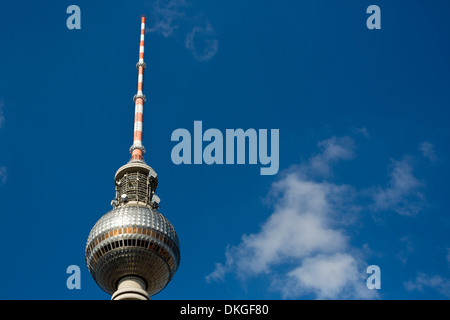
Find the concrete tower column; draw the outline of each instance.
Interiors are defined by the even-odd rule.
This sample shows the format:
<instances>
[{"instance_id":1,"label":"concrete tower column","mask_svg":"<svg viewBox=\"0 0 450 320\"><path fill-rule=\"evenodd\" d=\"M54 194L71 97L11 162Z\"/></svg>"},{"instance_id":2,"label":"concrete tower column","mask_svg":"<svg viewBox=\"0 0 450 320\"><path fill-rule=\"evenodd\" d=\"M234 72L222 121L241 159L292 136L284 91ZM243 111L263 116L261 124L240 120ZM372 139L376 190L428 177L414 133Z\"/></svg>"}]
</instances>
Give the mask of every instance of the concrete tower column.
<instances>
[{"instance_id":1,"label":"concrete tower column","mask_svg":"<svg viewBox=\"0 0 450 320\"><path fill-rule=\"evenodd\" d=\"M146 288L146 284L141 278L133 276L127 276L120 280L118 284L118 289L112 294L111 300L150 300L150 298L145 290Z\"/></svg>"}]
</instances>

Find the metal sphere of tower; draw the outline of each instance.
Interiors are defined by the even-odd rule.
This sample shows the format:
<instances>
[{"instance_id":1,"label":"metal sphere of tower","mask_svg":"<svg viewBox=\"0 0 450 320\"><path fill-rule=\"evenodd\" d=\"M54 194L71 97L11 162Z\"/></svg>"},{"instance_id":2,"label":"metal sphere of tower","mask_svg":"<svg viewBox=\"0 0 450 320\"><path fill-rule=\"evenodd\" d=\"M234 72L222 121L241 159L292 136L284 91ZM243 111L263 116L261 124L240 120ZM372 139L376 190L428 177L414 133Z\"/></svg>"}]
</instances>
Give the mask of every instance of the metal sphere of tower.
<instances>
[{"instance_id":1,"label":"metal sphere of tower","mask_svg":"<svg viewBox=\"0 0 450 320\"><path fill-rule=\"evenodd\" d=\"M92 229L88 238L86 252L86 261L89 269L96 282L105 292L112 294L117 290L119 281L124 277L133 276L141 278L145 285L145 290L149 296L154 295L162 290L169 282L177 270L180 260L179 241L175 230L168 220L158 211L148 206L134 205L124 205L116 208L102 216Z\"/></svg>"},{"instance_id":2,"label":"metal sphere of tower","mask_svg":"<svg viewBox=\"0 0 450 320\"><path fill-rule=\"evenodd\" d=\"M117 300L131 299L136 300L146 300L166 287L177 271L180 261L180 246L178 237L173 226L158 210L160 198L155 194L158 183L157 173L143 161L145 150L142 144L143 114L143 106L146 100L143 90L143 72L146 66L143 60L144 56L145 17L141 17L141 33L140 40L139 61L136 66L138 70L138 84L137 93L133 99L135 103L134 135L133 144L130 148L131 158L129 162L118 169L114 179L115 183L116 195L111 204L114 208L101 217L91 230L86 243L85 258L87 266L93 278L104 291L112 295L112 299Z\"/></svg>"}]
</instances>

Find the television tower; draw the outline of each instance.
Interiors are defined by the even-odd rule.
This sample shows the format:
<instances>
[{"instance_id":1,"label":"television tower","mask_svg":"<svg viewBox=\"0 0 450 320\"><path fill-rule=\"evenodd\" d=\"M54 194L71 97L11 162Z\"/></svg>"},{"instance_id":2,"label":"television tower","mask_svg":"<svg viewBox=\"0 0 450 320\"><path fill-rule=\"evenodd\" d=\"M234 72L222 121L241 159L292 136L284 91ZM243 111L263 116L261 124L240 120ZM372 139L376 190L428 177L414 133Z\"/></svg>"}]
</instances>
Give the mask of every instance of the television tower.
<instances>
[{"instance_id":1,"label":"television tower","mask_svg":"<svg viewBox=\"0 0 450 320\"><path fill-rule=\"evenodd\" d=\"M144 162L143 156L145 152L142 142L143 118L143 106L146 100L143 90L143 73L146 66L144 59L145 16L141 16L141 26L139 60L136 66L138 70L138 81L137 94L133 97L135 104L134 133L133 144L130 148L131 158L128 163L118 169L114 177L116 194L115 198L111 203L113 209L101 217L92 229L88 237L85 252L85 258L87 266L96 283L106 292L112 295L112 300L146 300L166 287L177 271L180 261L180 249L178 237L173 226L158 210L160 199L154 194L158 184L157 173Z\"/></svg>"}]
</instances>

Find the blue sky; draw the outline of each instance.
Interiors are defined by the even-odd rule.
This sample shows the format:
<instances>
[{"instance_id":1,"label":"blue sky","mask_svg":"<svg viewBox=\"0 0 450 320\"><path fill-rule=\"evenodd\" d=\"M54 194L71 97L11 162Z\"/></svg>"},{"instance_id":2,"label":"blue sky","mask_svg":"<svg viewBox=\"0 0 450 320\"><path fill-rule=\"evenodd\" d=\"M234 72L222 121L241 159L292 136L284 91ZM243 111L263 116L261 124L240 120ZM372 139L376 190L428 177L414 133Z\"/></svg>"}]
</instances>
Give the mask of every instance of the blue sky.
<instances>
[{"instance_id":1,"label":"blue sky","mask_svg":"<svg viewBox=\"0 0 450 320\"><path fill-rule=\"evenodd\" d=\"M147 151L145 159L159 174L158 194L161 199L161 212L173 223L181 242L181 266L171 283L153 299L446 299L450 298L449 179L450 29L447 22L450 5L444 1L341 1L210 1L174 0L166 1L89 1L4 2L0 3L0 222L3 235L0 299L110 299L93 281L84 263L85 242L94 223L109 210L114 194L114 172L129 160L128 150L132 142L134 105L131 97L136 93L140 16L147 15L144 87L146 97L143 142ZM172 131L183 127L193 133L194 121L202 121L203 129L279 129L279 172L275 175L260 175L260 164L208 165L176 165L171 161ZM81 290L70 290L66 287L67 267L74 264L81 267ZM381 267L381 290L371 290L366 287L367 265ZM81 30L68 30L66 8L74 4L81 8ZM374 4L381 8L381 30L367 29L367 6Z\"/></svg>"}]
</instances>

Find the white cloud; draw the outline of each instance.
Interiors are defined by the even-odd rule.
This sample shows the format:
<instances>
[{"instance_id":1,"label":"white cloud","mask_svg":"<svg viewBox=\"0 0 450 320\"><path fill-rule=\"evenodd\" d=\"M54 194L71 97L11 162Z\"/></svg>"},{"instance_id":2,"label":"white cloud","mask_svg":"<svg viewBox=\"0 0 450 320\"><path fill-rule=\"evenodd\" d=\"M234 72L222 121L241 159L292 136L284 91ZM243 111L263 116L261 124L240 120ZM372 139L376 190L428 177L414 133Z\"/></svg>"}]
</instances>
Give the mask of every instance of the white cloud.
<instances>
[{"instance_id":1,"label":"white cloud","mask_svg":"<svg viewBox=\"0 0 450 320\"><path fill-rule=\"evenodd\" d=\"M319 299L350 299L354 298L361 299L366 299L375 298L377 295L366 287L366 275L362 272L363 268L360 261L350 254L337 252L336 254L322 254L306 258L302 262L301 266L288 273L285 281L280 283L281 292L285 298L297 297L309 293L313 293Z\"/></svg>"},{"instance_id":2,"label":"white cloud","mask_svg":"<svg viewBox=\"0 0 450 320\"><path fill-rule=\"evenodd\" d=\"M332 166L342 160L355 159L354 142L350 137L333 137L318 143L319 152L300 165L296 165L280 174L283 178L273 183L269 194L273 204L273 211L256 233L243 235L239 244L226 247L225 263L216 263L214 271L205 277L208 282L224 280L228 274L235 274L241 281L263 275L271 281L271 289L280 293L283 298L296 298L309 295L319 299L356 299L379 298L379 293L366 287L367 276L366 271L368 264L363 260L368 251L366 244L359 248L352 247L349 231L362 210L366 212L379 212L394 211L402 215L412 216L424 210L426 203L422 190L426 185L414 176L413 158L405 156L400 160L391 160L386 186L358 190L349 185L340 185L324 181L332 175ZM400 239L405 248L396 256L403 262L407 262L407 255L414 251L412 238L407 236Z\"/></svg>"},{"instance_id":3,"label":"white cloud","mask_svg":"<svg viewBox=\"0 0 450 320\"><path fill-rule=\"evenodd\" d=\"M211 59L218 51L218 40L216 39L214 30L210 23L205 20L200 14L191 17L187 16L184 10L189 4L184 0L173 0L167 1L157 0L152 7L152 18L151 20L152 26L146 28L146 33L158 33L162 35L166 38L172 36L181 25L186 25L182 29L186 30L186 27L191 30L185 34L184 45L192 54L197 61L206 61Z\"/></svg>"},{"instance_id":4,"label":"white cloud","mask_svg":"<svg viewBox=\"0 0 450 320\"><path fill-rule=\"evenodd\" d=\"M2 101L0 101L0 128L2 127L5 121L4 113L3 112L4 102Z\"/></svg>"},{"instance_id":5,"label":"white cloud","mask_svg":"<svg viewBox=\"0 0 450 320\"><path fill-rule=\"evenodd\" d=\"M330 174L330 166L334 163L341 160L349 160L354 158L354 142L350 137L345 136L343 137L333 137L319 142L318 146L321 151L320 153L314 156L309 160L309 164L303 167L303 168L309 175L313 174L317 174L326 176Z\"/></svg>"},{"instance_id":6,"label":"white cloud","mask_svg":"<svg viewBox=\"0 0 450 320\"><path fill-rule=\"evenodd\" d=\"M414 280L410 280L403 283L406 290L411 291L409 292L415 291L424 292L427 290L435 290L440 294L446 297L450 297L450 279L443 277L440 275L429 275L423 272L419 272ZM450 263L450 248L447 248L446 260Z\"/></svg>"},{"instance_id":7,"label":"white cloud","mask_svg":"<svg viewBox=\"0 0 450 320\"><path fill-rule=\"evenodd\" d=\"M419 144L419 151L421 151L423 156L432 162L435 162L437 159L436 153L434 149L434 145L429 142L425 141Z\"/></svg>"},{"instance_id":8,"label":"white cloud","mask_svg":"<svg viewBox=\"0 0 450 320\"><path fill-rule=\"evenodd\" d=\"M8 175L8 173L6 167L2 166L0 166L0 181L1 183L5 183L7 179ZM5 119L3 113L4 102L0 100L0 128L2 127L5 121Z\"/></svg>"},{"instance_id":9,"label":"white cloud","mask_svg":"<svg viewBox=\"0 0 450 320\"><path fill-rule=\"evenodd\" d=\"M424 195L421 191L424 186L425 185L414 176L412 162L410 158L406 157L399 161L392 159L388 186L384 188L377 187L373 193L374 205L374 209L378 211L392 210L398 213L398 214L411 216L415 215L424 209L425 205Z\"/></svg>"},{"instance_id":10,"label":"white cloud","mask_svg":"<svg viewBox=\"0 0 450 320\"><path fill-rule=\"evenodd\" d=\"M277 264L287 258L301 258L315 252L332 252L343 249L347 242L344 234L338 230L330 228L327 215L331 209L326 198L331 190L331 186L302 180L294 174L290 174L284 179L274 185L273 192L282 193L282 198L278 200L274 212L263 225L260 232L256 234L244 235L238 247L229 248L228 257L232 256L238 274L242 275L266 273L270 271L271 265Z\"/></svg>"},{"instance_id":11,"label":"white cloud","mask_svg":"<svg viewBox=\"0 0 450 320\"><path fill-rule=\"evenodd\" d=\"M450 279L444 278L439 275L430 276L424 273L418 273L415 280L411 280L404 283L405 288L409 291L415 291L415 290L423 292L426 288L430 288L436 290L441 294L447 297L450 297Z\"/></svg>"},{"instance_id":12,"label":"white cloud","mask_svg":"<svg viewBox=\"0 0 450 320\"><path fill-rule=\"evenodd\" d=\"M157 0L153 6L152 17L151 21L154 25L151 27L147 27L146 32L150 33L154 32L158 33L162 35L166 38L172 35L174 31L178 28L182 18L186 15L183 10L187 3L183 0L175 0L165 1Z\"/></svg>"},{"instance_id":13,"label":"white cloud","mask_svg":"<svg viewBox=\"0 0 450 320\"><path fill-rule=\"evenodd\" d=\"M205 277L206 281L209 283L212 281L220 281L224 279L225 275L227 272L227 270L225 266L219 263L215 263L215 268L213 272L209 274ZM227 251L228 253L228 249L227 247Z\"/></svg>"},{"instance_id":14,"label":"white cloud","mask_svg":"<svg viewBox=\"0 0 450 320\"><path fill-rule=\"evenodd\" d=\"M362 127L364 128L356 128L355 131L357 134L360 134L367 138L370 138L370 135L366 127Z\"/></svg>"},{"instance_id":15,"label":"white cloud","mask_svg":"<svg viewBox=\"0 0 450 320\"><path fill-rule=\"evenodd\" d=\"M2 166L0 168L0 181L1 183L5 183L7 179L8 175L8 173L6 167Z\"/></svg>"},{"instance_id":16,"label":"white cloud","mask_svg":"<svg viewBox=\"0 0 450 320\"><path fill-rule=\"evenodd\" d=\"M332 138L319 143L322 152L311 158L309 162L290 171L279 181L273 184L271 192L275 201L273 214L263 223L258 233L242 236L241 242L236 246L228 247L226 251L226 260L224 264L216 264L215 270L205 278L208 282L223 279L227 273L233 273L243 280L264 274L272 280L272 289L280 292L284 298L293 298L309 294L319 299L356 298L376 297L378 293L365 287L365 264L361 259L358 250L350 246L348 237L343 227L347 225L346 217L355 209L351 201L354 189L345 185L337 185L325 182L316 182L309 179L305 172L317 170L321 173L329 172L329 163L341 159L349 159L353 157L353 141L347 137L342 138ZM280 272L279 266L288 271Z\"/></svg>"},{"instance_id":17,"label":"white cloud","mask_svg":"<svg viewBox=\"0 0 450 320\"><path fill-rule=\"evenodd\" d=\"M408 255L410 255L414 250L414 243L412 237L413 236L405 236L400 239L400 243L404 246L404 249L400 250L396 255L397 258L404 264L406 264L408 259Z\"/></svg>"},{"instance_id":18,"label":"white cloud","mask_svg":"<svg viewBox=\"0 0 450 320\"><path fill-rule=\"evenodd\" d=\"M191 51L195 59L199 61L205 61L211 59L215 55L218 50L218 42L214 35L214 30L208 22L205 27L195 26L186 36L185 43L185 47Z\"/></svg>"}]
</instances>

